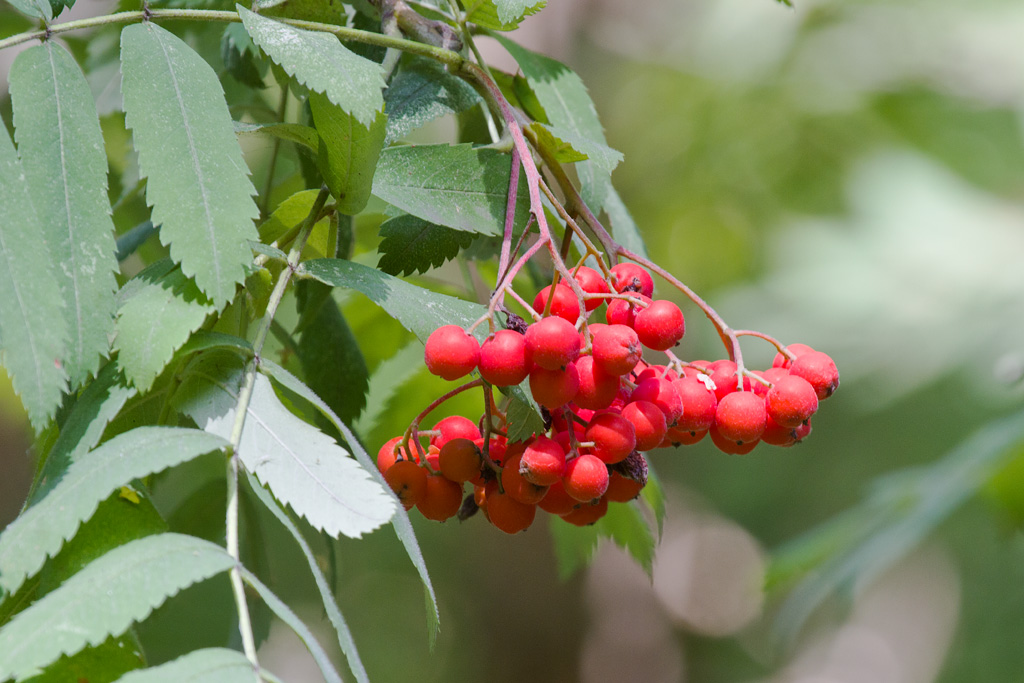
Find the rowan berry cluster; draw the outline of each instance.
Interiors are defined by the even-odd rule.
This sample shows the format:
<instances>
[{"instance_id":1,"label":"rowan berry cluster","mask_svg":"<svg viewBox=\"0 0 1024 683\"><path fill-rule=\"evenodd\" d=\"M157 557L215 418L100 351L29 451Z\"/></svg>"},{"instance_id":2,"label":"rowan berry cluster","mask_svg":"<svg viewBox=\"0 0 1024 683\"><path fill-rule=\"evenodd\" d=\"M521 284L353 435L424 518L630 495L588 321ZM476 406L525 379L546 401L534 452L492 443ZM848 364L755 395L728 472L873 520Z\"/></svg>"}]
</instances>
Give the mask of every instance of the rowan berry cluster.
<instances>
[{"instance_id":1,"label":"rowan berry cluster","mask_svg":"<svg viewBox=\"0 0 1024 683\"><path fill-rule=\"evenodd\" d=\"M432 332L426 343L425 362L431 373L453 381L477 371L480 378L463 386L484 386L486 411L477 423L458 415L443 419L430 431L413 430L384 444L377 465L408 510L415 505L428 519L443 520L458 514L462 519L482 509L492 524L511 534L531 525L538 507L577 525L593 523L605 514L609 502L626 502L637 496L647 481L643 451L696 443L708 436L723 453L747 454L761 442L786 448L804 439L811 431L811 417L839 385L838 371L830 356L799 343L784 347L761 333L729 330L727 337L735 342L740 335L757 336L777 344L778 352L771 368L761 371L746 371L740 359L683 361L672 350L685 334L685 318L675 302L653 299L654 281L646 269L634 263L621 263L602 273L581 265L572 273L582 297L561 282L540 291L533 301L534 322L529 324L509 312L507 329L496 330L482 342L458 325L445 325ZM528 380L529 391L544 413L546 432L515 443L507 440L503 413L494 402L489 388L515 386ZM668 361L656 366L643 358L644 350L664 352ZM605 303L604 323L591 321L592 314ZM473 484L473 495L463 500L463 484ZM430 438L426 450L419 439Z\"/></svg>"}]
</instances>

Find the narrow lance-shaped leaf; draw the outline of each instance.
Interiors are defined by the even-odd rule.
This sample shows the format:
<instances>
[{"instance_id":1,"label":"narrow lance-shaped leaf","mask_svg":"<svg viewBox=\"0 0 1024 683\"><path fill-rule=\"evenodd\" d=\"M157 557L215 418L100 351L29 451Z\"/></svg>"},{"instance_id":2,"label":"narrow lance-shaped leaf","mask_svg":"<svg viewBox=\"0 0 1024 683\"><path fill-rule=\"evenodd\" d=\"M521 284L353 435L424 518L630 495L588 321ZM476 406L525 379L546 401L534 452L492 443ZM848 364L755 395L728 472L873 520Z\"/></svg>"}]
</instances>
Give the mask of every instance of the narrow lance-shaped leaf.
<instances>
[{"instance_id":1,"label":"narrow lance-shaped leaf","mask_svg":"<svg viewBox=\"0 0 1024 683\"><path fill-rule=\"evenodd\" d=\"M500 236L504 228L511 164L510 156L490 149L476 149L467 144L453 145L440 144L389 148L381 156L373 186L373 194L408 213L433 223L468 232ZM528 189L524 181L518 185L515 225L520 231L525 226L529 213Z\"/></svg>"},{"instance_id":2,"label":"narrow lance-shaped leaf","mask_svg":"<svg viewBox=\"0 0 1024 683\"><path fill-rule=\"evenodd\" d=\"M373 477L390 492L390 489L376 465L357 438L351 431L316 394L289 372L271 361L264 359L260 367L281 385L309 402L331 421L351 448L354 456ZM435 642L439 626L439 613L435 592L407 512L402 505L397 505L395 515L390 519L395 532L420 576L423 583L427 607L429 629L428 633L431 646Z\"/></svg>"},{"instance_id":3,"label":"narrow lance-shaped leaf","mask_svg":"<svg viewBox=\"0 0 1024 683\"><path fill-rule=\"evenodd\" d=\"M338 211L353 216L363 210L369 200L375 170L384 142L387 118L380 111L370 125L364 125L324 95L315 92L310 94L309 101L314 122L320 138L317 159L317 165L336 202Z\"/></svg>"},{"instance_id":4,"label":"narrow lance-shaped leaf","mask_svg":"<svg viewBox=\"0 0 1024 683\"><path fill-rule=\"evenodd\" d=\"M336 537L340 534L359 537L387 522L395 512L395 503L389 493L334 440L288 411L276 396L268 378L257 375L237 452L244 467L268 486L278 499L289 505L316 528ZM207 431L227 437L231 436L242 375L242 362L232 354L208 354L192 365L175 398L176 407L191 417Z\"/></svg>"},{"instance_id":5,"label":"narrow lance-shaped leaf","mask_svg":"<svg viewBox=\"0 0 1024 683\"><path fill-rule=\"evenodd\" d=\"M141 620L170 596L190 585L231 568L236 562L221 547L194 537L171 533L146 537L117 548L95 561L56 589L13 618L0 632L0 680L31 675L63 654L73 654L88 645L96 645L111 635L123 633L134 621Z\"/></svg>"},{"instance_id":6,"label":"narrow lance-shaped leaf","mask_svg":"<svg viewBox=\"0 0 1024 683\"><path fill-rule=\"evenodd\" d=\"M122 86L127 125L132 129L141 171L147 178L147 201L153 206L152 221L161 225L160 239L170 247L171 255L216 305L233 298L236 285L244 280L244 266L252 259L248 239L257 239L253 220L259 213L252 196L256 193L249 179L220 84L214 71L198 54L176 36L150 22L126 27L122 33Z\"/></svg>"},{"instance_id":7,"label":"narrow lance-shaped leaf","mask_svg":"<svg viewBox=\"0 0 1024 683\"><path fill-rule=\"evenodd\" d=\"M194 429L163 427L141 427L113 438L71 465L64 476L42 500L29 508L0 534L0 588L13 593L27 576L34 574L61 546L114 490L136 479L176 465L225 446L227 442L214 435Z\"/></svg>"},{"instance_id":8,"label":"narrow lance-shaped leaf","mask_svg":"<svg viewBox=\"0 0 1024 683\"><path fill-rule=\"evenodd\" d=\"M290 75L314 91L324 93L331 102L348 112L366 127L371 125L383 107L382 89L385 84L380 65L355 54L343 46L337 37L329 34L298 29L278 21L260 16L239 5L235 5L245 27L254 42Z\"/></svg>"},{"instance_id":9,"label":"narrow lance-shaped leaf","mask_svg":"<svg viewBox=\"0 0 1024 683\"><path fill-rule=\"evenodd\" d=\"M326 613L337 633L339 644L357 681L368 683L369 679L348 626L336 602L330 587L310 547L299 529L279 504L259 483L252 475L247 473L250 487L254 494L288 531L299 545L312 573Z\"/></svg>"},{"instance_id":10,"label":"narrow lance-shaped leaf","mask_svg":"<svg viewBox=\"0 0 1024 683\"><path fill-rule=\"evenodd\" d=\"M176 270L158 281L150 283L134 294L119 310L114 347L118 352L118 361L128 379L141 391L146 391L173 356L175 351L187 341L191 333L198 329L215 308L181 270Z\"/></svg>"},{"instance_id":11,"label":"narrow lance-shaped leaf","mask_svg":"<svg viewBox=\"0 0 1024 683\"><path fill-rule=\"evenodd\" d=\"M70 339L63 362L73 388L78 386L98 369L101 357L108 355L109 337L113 328L115 277L118 267L107 190L107 161L100 125L90 87L71 55L57 41L49 41L20 53L11 68L10 85L16 138L33 201L43 227L42 234L57 265L55 277L65 303L64 315Z\"/></svg>"},{"instance_id":12,"label":"narrow lance-shaped leaf","mask_svg":"<svg viewBox=\"0 0 1024 683\"><path fill-rule=\"evenodd\" d=\"M402 386L416 374L424 369L422 363L424 348L418 341L412 341L394 355L382 361L370 377L365 408L353 425L353 430L365 437L376 427L380 419L385 413L391 400L398 394Z\"/></svg>"},{"instance_id":13,"label":"narrow lance-shaped leaf","mask_svg":"<svg viewBox=\"0 0 1024 683\"><path fill-rule=\"evenodd\" d=\"M67 337L59 288L56 283L53 264L42 234L42 225L34 209L22 168L8 133L4 129L0 134L0 344L3 350L3 362L34 426L40 430L53 414L67 385L67 376L61 364Z\"/></svg>"},{"instance_id":14,"label":"narrow lance-shaped leaf","mask_svg":"<svg viewBox=\"0 0 1024 683\"><path fill-rule=\"evenodd\" d=\"M252 663L240 652L223 648L209 648L194 651L158 666L131 672L117 679L116 683L180 683L186 681L190 683L254 683Z\"/></svg>"}]
</instances>

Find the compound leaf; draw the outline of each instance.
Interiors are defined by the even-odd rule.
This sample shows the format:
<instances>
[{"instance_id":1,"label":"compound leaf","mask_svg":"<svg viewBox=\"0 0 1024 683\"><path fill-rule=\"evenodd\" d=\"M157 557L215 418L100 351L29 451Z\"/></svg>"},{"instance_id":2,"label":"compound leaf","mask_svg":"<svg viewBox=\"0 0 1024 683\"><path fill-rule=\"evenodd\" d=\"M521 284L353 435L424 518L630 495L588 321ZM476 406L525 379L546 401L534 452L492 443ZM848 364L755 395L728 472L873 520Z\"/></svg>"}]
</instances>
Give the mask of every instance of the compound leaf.
<instances>
[{"instance_id":1,"label":"compound leaf","mask_svg":"<svg viewBox=\"0 0 1024 683\"><path fill-rule=\"evenodd\" d=\"M216 436L195 429L155 427L140 427L113 438L71 464L46 497L26 510L0 534L0 588L12 593L75 533L82 521L88 519L113 490L138 478L163 470L225 446L227 442Z\"/></svg>"},{"instance_id":2,"label":"compound leaf","mask_svg":"<svg viewBox=\"0 0 1024 683\"><path fill-rule=\"evenodd\" d=\"M316 151L319 145L319 136L314 128L294 123L273 123L259 124L237 121L233 121L234 132L238 135L256 135L276 138L297 144Z\"/></svg>"},{"instance_id":3,"label":"compound leaf","mask_svg":"<svg viewBox=\"0 0 1024 683\"><path fill-rule=\"evenodd\" d=\"M469 247L474 238L472 234L433 224L413 215L405 214L389 219L381 225L379 233L383 239L378 248L381 255L377 266L384 272L392 275L422 273L439 266L457 256L461 249Z\"/></svg>"},{"instance_id":4,"label":"compound leaf","mask_svg":"<svg viewBox=\"0 0 1024 683\"><path fill-rule=\"evenodd\" d=\"M146 537L116 548L89 565L56 589L14 617L0 632L0 652L5 653L0 663L0 680L31 675L63 654L74 654L86 646L99 644L110 635L120 634L135 621L143 619L156 607L185 587L229 569L236 561L221 547L197 538L173 533L166 533ZM110 599L116 585L116 599Z\"/></svg>"},{"instance_id":5,"label":"compound leaf","mask_svg":"<svg viewBox=\"0 0 1024 683\"><path fill-rule=\"evenodd\" d=\"M73 389L98 370L101 357L108 355L109 337L113 328L115 277L118 267L107 189L107 160L99 121L90 87L72 56L54 40L19 53L11 69L10 84L16 139L34 205L43 227L42 233L54 262L61 265L54 272L65 305L63 313L70 337L63 363Z\"/></svg>"},{"instance_id":6,"label":"compound leaf","mask_svg":"<svg viewBox=\"0 0 1024 683\"><path fill-rule=\"evenodd\" d=\"M180 683L184 681L191 683L250 683L254 680L252 663L241 652L224 648L208 648L191 652L178 658L155 667L130 672L118 679L116 683Z\"/></svg>"},{"instance_id":7,"label":"compound leaf","mask_svg":"<svg viewBox=\"0 0 1024 683\"><path fill-rule=\"evenodd\" d=\"M395 512L394 498L333 439L288 411L277 397L268 379L260 373L256 378L237 452L245 468L270 488L277 498L287 504L314 527L335 537L341 534L357 538L387 522ZM176 408L192 417L203 429L228 438L233 430L238 393L243 374L241 359L230 353L210 353L193 364L176 395Z\"/></svg>"},{"instance_id":8,"label":"compound leaf","mask_svg":"<svg viewBox=\"0 0 1024 683\"><path fill-rule=\"evenodd\" d=\"M42 224L34 209L23 169L7 131L0 132L0 343L3 349L3 362L12 379L14 391L20 396L33 426L40 430L54 413L67 386L67 375L61 364L67 336L60 291L55 278L55 269L42 234Z\"/></svg>"},{"instance_id":9,"label":"compound leaf","mask_svg":"<svg viewBox=\"0 0 1024 683\"><path fill-rule=\"evenodd\" d=\"M478 93L465 81L449 73L444 66L433 60L412 56L405 58L400 70L392 80L384 95L387 117L387 140L391 141L399 138L431 121L447 114L458 113L468 109L482 101Z\"/></svg>"},{"instance_id":10,"label":"compound leaf","mask_svg":"<svg viewBox=\"0 0 1024 683\"><path fill-rule=\"evenodd\" d=\"M433 223L468 232L489 235L499 235L503 233L510 175L510 157L494 150L474 148L468 144L453 145L440 144L389 148L382 153L373 186L373 194L408 213ZM515 226L520 229L524 228L529 212L528 190L524 181L518 187Z\"/></svg>"},{"instance_id":11,"label":"compound leaf","mask_svg":"<svg viewBox=\"0 0 1024 683\"><path fill-rule=\"evenodd\" d=\"M233 298L236 285L244 281L244 266L253 258L247 240L257 238L253 220L259 213L252 196L256 193L249 179L221 86L214 71L198 54L176 36L150 22L125 27L122 34L123 93L127 124L133 131L141 171L147 178L147 202L153 206L152 223L161 225L160 236L184 271L216 305Z\"/></svg>"},{"instance_id":12,"label":"compound leaf","mask_svg":"<svg viewBox=\"0 0 1024 683\"><path fill-rule=\"evenodd\" d=\"M239 5L235 5L245 27L255 43L290 75L312 90L325 94L330 101L350 114L363 125L369 127L374 121L384 104L382 90L385 84L380 65L355 54L343 46L337 37L329 34L303 30L256 14Z\"/></svg>"},{"instance_id":13,"label":"compound leaf","mask_svg":"<svg viewBox=\"0 0 1024 683\"><path fill-rule=\"evenodd\" d=\"M379 111L371 124L364 125L325 96L315 92L310 94L309 101L313 119L320 138L317 159L318 168L336 200L337 209L344 214L354 215L362 211L370 197L374 173L384 142L388 117Z\"/></svg>"}]
</instances>

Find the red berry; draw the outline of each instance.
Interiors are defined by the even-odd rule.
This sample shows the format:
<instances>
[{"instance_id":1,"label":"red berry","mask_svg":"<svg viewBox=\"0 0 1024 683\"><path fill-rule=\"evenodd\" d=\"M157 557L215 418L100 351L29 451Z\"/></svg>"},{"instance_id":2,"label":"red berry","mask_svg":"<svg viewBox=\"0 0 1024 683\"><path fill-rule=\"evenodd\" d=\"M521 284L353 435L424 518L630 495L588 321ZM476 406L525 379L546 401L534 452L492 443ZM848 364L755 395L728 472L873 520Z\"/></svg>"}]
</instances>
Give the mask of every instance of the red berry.
<instances>
[{"instance_id":1,"label":"red berry","mask_svg":"<svg viewBox=\"0 0 1024 683\"><path fill-rule=\"evenodd\" d=\"M479 475L483 462L481 453L474 441L464 438L457 438L447 442L439 451L438 462L438 468L442 475L451 481L461 483L473 479Z\"/></svg>"},{"instance_id":2,"label":"red berry","mask_svg":"<svg viewBox=\"0 0 1024 683\"><path fill-rule=\"evenodd\" d=\"M548 317L530 325L525 335L527 359L537 366L549 370L559 369L566 366L578 357L580 349L580 338L574 326L563 318L557 317Z\"/></svg>"},{"instance_id":3,"label":"red berry","mask_svg":"<svg viewBox=\"0 0 1024 683\"><path fill-rule=\"evenodd\" d=\"M636 447L636 437L634 428L631 422L620 414L609 412L596 414L591 420L584 434L584 440L594 443L593 454L606 463L613 464L624 460Z\"/></svg>"},{"instance_id":4,"label":"red berry","mask_svg":"<svg viewBox=\"0 0 1024 683\"><path fill-rule=\"evenodd\" d=\"M814 389L818 398L822 400L832 395L839 385L839 373L833 360L825 353L817 351L811 351L800 355L790 366L790 374L807 380Z\"/></svg>"},{"instance_id":5,"label":"red berry","mask_svg":"<svg viewBox=\"0 0 1024 683\"><path fill-rule=\"evenodd\" d=\"M397 461L399 461L399 453L402 460L411 460L416 463L418 460L414 454L411 458L405 448L401 448L400 444L404 437L399 436L391 439L384 444L379 451L377 458L377 466L379 471L383 474Z\"/></svg>"},{"instance_id":6,"label":"red berry","mask_svg":"<svg viewBox=\"0 0 1024 683\"><path fill-rule=\"evenodd\" d=\"M384 474L384 478L395 493L406 510L410 509L424 497L427 487L427 471L409 460L402 460L393 464Z\"/></svg>"},{"instance_id":7,"label":"red berry","mask_svg":"<svg viewBox=\"0 0 1024 683\"><path fill-rule=\"evenodd\" d=\"M584 292L591 294L606 294L610 292L609 288L607 283L599 272L586 266L581 266L574 272L574 277ZM595 298L585 300L586 311L591 311L595 309L603 303L603 299Z\"/></svg>"},{"instance_id":8,"label":"red berry","mask_svg":"<svg viewBox=\"0 0 1024 683\"><path fill-rule=\"evenodd\" d=\"M773 385L783 378L789 376L789 370L781 367L773 367L761 372L755 373ZM769 386L757 381L752 381L752 387L754 392L761 396L767 396L770 389Z\"/></svg>"},{"instance_id":9,"label":"red berry","mask_svg":"<svg viewBox=\"0 0 1024 683\"><path fill-rule=\"evenodd\" d=\"M738 391L727 395L719 401L716 411L715 426L719 434L723 437L738 444L744 444L757 441L765 430L767 416L764 399L749 391Z\"/></svg>"},{"instance_id":10,"label":"red berry","mask_svg":"<svg viewBox=\"0 0 1024 683\"><path fill-rule=\"evenodd\" d=\"M579 380L578 391L573 400L577 406L587 409L596 410L607 408L617 396L620 383L620 378L616 375L605 372L596 362L592 356L582 356L574 364L578 372Z\"/></svg>"},{"instance_id":11,"label":"red berry","mask_svg":"<svg viewBox=\"0 0 1024 683\"><path fill-rule=\"evenodd\" d=\"M683 403L673 383L667 379L649 378L640 382L630 395L630 401L649 401L657 406L665 414L666 424L670 427L675 425L683 412Z\"/></svg>"},{"instance_id":12,"label":"red berry","mask_svg":"<svg viewBox=\"0 0 1024 683\"><path fill-rule=\"evenodd\" d=\"M550 315L560 317L573 324L578 320L580 312L579 302L571 288L563 284L559 284L554 286L554 294L551 302ZM541 290L536 296L533 303L534 310L538 313L543 314L552 288L548 286Z\"/></svg>"},{"instance_id":13,"label":"red berry","mask_svg":"<svg viewBox=\"0 0 1024 683\"><path fill-rule=\"evenodd\" d=\"M768 392L765 399L765 403L769 416L778 424L784 427L796 428L811 417L818 408L818 398L814 388L802 377L791 375L779 379Z\"/></svg>"},{"instance_id":14,"label":"red berry","mask_svg":"<svg viewBox=\"0 0 1024 683\"><path fill-rule=\"evenodd\" d=\"M664 414L660 408L648 401L637 401L628 404L622 408L621 415L633 425L636 439L636 450L647 451L658 447L667 433L667 425Z\"/></svg>"},{"instance_id":15,"label":"red berry","mask_svg":"<svg viewBox=\"0 0 1024 683\"><path fill-rule=\"evenodd\" d=\"M512 534L522 531L529 527L535 519L537 506L522 503L505 494L498 492L496 482L491 482L486 489L484 510L488 520L496 527L505 533Z\"/></svg>"},{"instance_id":16,"label":"red berry","mask_svg":"<svg viewBox=\"0 0 1024 683\"><path fill-rule=\"evenodd\" d=\"M692 445L701 441L708 433L707 429L696 431L683 430L678 426L668 430L666 438L673 446L686 445Z\"/></svg>"},{"instance_id":17,"label":"red berry","mask_svg":"<svg viewBox=\"0 0 1024 683\"><path fill-rule=\"evenodd\" d=\"M520 472L521 460L524 454L518 454L508 458L502 469L501 476L502 487L506 493L519 502L533 505L539 502L545 495L548 486L537 485L524 478Z\"/></svg>"},{"instance_id":18,"label":"red berry","mask_svg":"<svg viewBox=\"0 0 1024 683\"><path fill-rule=\"evenodd\" d=\"M665 300L658 300L652 302L648 307L637 311L634 319L634 328L642 344L647 347L656 350L665 351L676 345L683 338L685 331L685 322L682 312L675 303Z\"/></svg>"},{"instance_id":19,"label":"red berry","mask_svg":"<svg viewBox=\"0 0 1024 683\"><path fill-rule=\"evenodd\" d=\"M538 504L540 508L552 514L561 516L569 513L579 505L579 501L573 498L566 492L561 479L550 486L547 492Z\"/></svg>"},{"instance_id":20,"label":"red berry","mask_svg":"<svg viewBox=\"0 0 1024 683\"><path fill-rule=\"evenodd\" d=\"M529 367L526 361L526 341L524 336L512 330L498 330L485 340L480 349L479 370L481 377L488 382L497 386L510 386L517 385L526 379L529 373Z\"/></svg>"},{"instance_id":21,"label":"red berry","mask_svg":"<svg viewBox=\"0 0 1024 683\"><path fill-rule=\"evenodd\" d=\"M588 502L599 498L604 495L609 483L609 475L605 463L592 454L582 454L568 463L562 481L566 491L570 496L581 502Z\"/></svg>"},{"instance_id":22,"label":"red berry","mask_svg":"<svg viewBox=\"0 0 1024 683\"><path fill-rule=\"evenodd\" d=\"M545 436L541 435L534 438L526 448L521 457L519 467L519 474L530 483L540 486L549 486L560 480L564 473L566 462L566 452L561 444Z\"/></svg>"},{"instance_id":23,"label":"red berry","mask_svg":"<svg viewBox=\"0 0 1024 683\"><path fill-rule=\"evenodd\" d=\"M652 365L642 370L636 377L634 381L638 384L646 379L653 378L665 379L669 381L673 381L679 378L678 374L673 370L661 365Z\"/></svg>"},{"instance_id":24,"label":"red berry","mask_svg":"<svg viewBox=\"0 0 1024 683\"><path fill-rule=\"evenodd\" d=\"M721 451L728 454L743 455L747 454L753 450L759 442L758 440L742 443L738 443L721 435L716 426L712 426L708 432L715 446Z\"/></svg>"},{"instance_id":25,"label":"red berry","mask_svg":"<svg viewBox=\"0 0 1024 683\"><path fill-rule=\"evenodd\" d=\"M481 438L481 433L476 423L461 415L453 415L444 418L436 423L433 429L439 433L431 438L430 444L440 449L449 441L456 438L475 440Z\"/></svg>"},{"instance_id":26,"label":"red berry","mask_svg":"<svg viewBox=\"0 0 1024 683\"><path fill-rule=\"evenodd\" d=\"M620 324L612 324L594 330L592 325L592 353L595 361L607 373L619 376L629 373L642 358L642 347L636 332L630 327Z\"/></svg>"},{"instance_id":27,"label":"red berry","mask_svg":"<svg viewBox=\"0 0 1024 683\"><path fill-rule=\"evenodd\" d=\"M430 372L449 381L457 379L466 375L476 368L479 360L480 350L479 342L457 325L445 325L433 331L426 341L424 359Z\"/></svg>"},{"instance_id":28,"label":"red berry","mask_svg":"<svg viewBox=\"0 0 1024 683\"><path fill-rule=\"evenodd\" d=\"M763 442L774 446L787 447L792 445L797 442L796 429L789 427L784 427L775 422L769 414L766 423L766 428L761 438Z\"/></svg>"},{"instance_id":29,"label":"red berry","mask_svg":"<svg viewBox=\"0 0 1024 683\"><path fill-rule=\"evenodd\" d=\"M554 410L572 401L578 392L580 383L578 372L574 364L570 363L564 370L550 370L539 367L534 367L529 376L529 384L532 396L540 405L550 410Z\"/></svg>"},{"instance_id":30,"label":"red berry","mask_svg":"<svg viewBox=\"0 0 1024 683\"><path fill-rule=\"evenodd\" d=\"M633 328L636 314L643 306L634 303L626 299L613 299L609 303L606 313L606 320L609 325L620 324ZM650 298L639 294L632 294L632 297L638 299L646 304L651 304Z\"/></svg>"},{"instance_id":31,"label":"red berry","mask_svg":"<svg viewBox=\"0 0 1024 683\"><path fill-rule=\"evenodd\" d=\"M724 359L715 361L708 366L706 374L710 377L715 386L713 390L719 402L726 395L732 393L736 390L738 383L736 374L737 370L737 366L733 361Z\"/></svg>"},{"instance_id":32,"label":"red berry","mask_svg":"<svg viewBox=\"0 0 1024 683\"><path fill-rule=\"evenodd\" d=\"M794 356L798 357L808 352L814 352L813 348L805 344L796 343L787 346L786 349L791 352ZM774 357L773 363L773 367L789 368L791 362L785 355L780 352Z\"/></svg>"},{"instance_id":33,"label":"red berry","mask_svg":"<svg viewBox=\"0 0 1024 683\"><path fill-rule=\"evenodd\" d=\"M614 471L610 474L609 485L605 497L608 501L615 502L627 502L637 497L643 488L643 484L633 479L624 476L618 472Z\"/></svg>"},{"instance_id":34,"label":"red berry","mask_svg":"<svg viewBox=\"0 0 1024 683\"><path fill-rule=\"evenodd\" d=\"M718 401L714 393L707 388L705 384L695 377L685 377L671 383L682 401L683 411L676 425L677 429L692 432L698 432L705 431L713 424Z\"/></svg>"},{"instance_id":35,"label":"red berry","mask_svg":"<svg viewBox=\"0 0 1024 683\"><path fill-rule=\"evenodd\" d=\"M653 278L647 270L637 264L625 262L613 266L610 270L612 277L612 283L615 290L620 293L625 291L638 292L647 297L652 296L654 287Z\"/></svg>"},{"instance_id":36,"label":"red berry","mask_svg":"<svg viewBox=\"0 0 1024 683\"><path fill-rule=\"evenodd\" d=\"M439 475L433 475L426 478L426 487L424 495L416 504L417 508L425 518L435 521L444 521L456 515L462 503L463 495L462 485Z\"/></svg>"},{"instance_id":37,"label":"red berry","mask_svg":"<svg viewBox=\"0 0 1024 683\"><path fill-rule=\"evenodd\" d=\"M591 504L584 504L567 514L560 517L565 521L577 526L587 526L595 523L607 513L608 505L608 500L604 497Z\"/></svg>"}]
</instances>

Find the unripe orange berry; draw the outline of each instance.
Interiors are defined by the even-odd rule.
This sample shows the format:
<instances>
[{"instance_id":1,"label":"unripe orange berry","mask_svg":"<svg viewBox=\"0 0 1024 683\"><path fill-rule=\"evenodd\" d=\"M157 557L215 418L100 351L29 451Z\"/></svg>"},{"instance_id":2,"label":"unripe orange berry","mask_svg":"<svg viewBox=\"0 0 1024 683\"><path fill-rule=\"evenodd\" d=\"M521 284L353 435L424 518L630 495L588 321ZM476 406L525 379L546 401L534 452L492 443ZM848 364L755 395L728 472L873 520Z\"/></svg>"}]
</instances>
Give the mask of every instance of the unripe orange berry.
<instances>
[{"instance_id":1,"label":"unripe orange berry","mask_svg":"<svg viewBox=\"0 0 1024 683\"><path fill-rule=\"evenodd\" d=\"M416 504L417 508L425 518L436 521L444 521L457 514L462 503L462 486L440 475L434 475L426 477L426 489L424 495Z\"/></svg>"},{"instance_id":2,"label":"unripe orange berry","mask_svg":"<svg viewBox=\"0 0 1024 683\"><path fill-rule=\"evenodd\" d=\"M410 509L423 498L426 493L427 485L427 471L409 460L403 460L395 463L384 473L384 478L395 493L406 510Z\"/></svg>"},{"instance_id":3,"label":"unripe orange berry","mask_svg":"<svg viewBox=\"0 0 1024 683\"><path fill-rule=\"evenodd\" d=\"M442 475L451 481L461 483L472 479L480 474L483 462L481 453L473 441L463 438L458 438L450 441L441 448L439 454L439 469Z\"/></svg>"}]
</instances>

